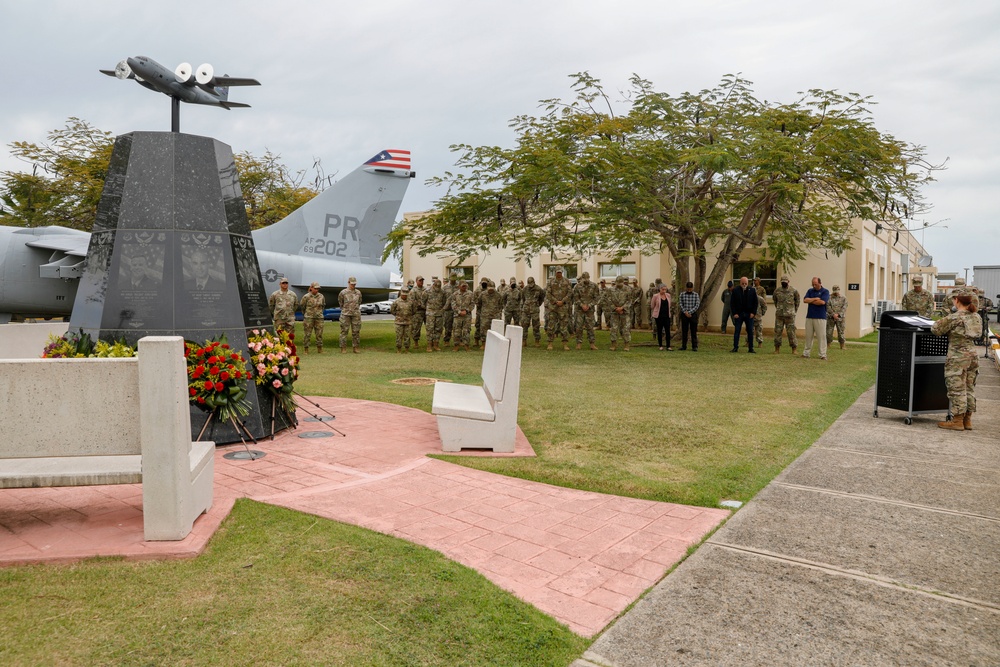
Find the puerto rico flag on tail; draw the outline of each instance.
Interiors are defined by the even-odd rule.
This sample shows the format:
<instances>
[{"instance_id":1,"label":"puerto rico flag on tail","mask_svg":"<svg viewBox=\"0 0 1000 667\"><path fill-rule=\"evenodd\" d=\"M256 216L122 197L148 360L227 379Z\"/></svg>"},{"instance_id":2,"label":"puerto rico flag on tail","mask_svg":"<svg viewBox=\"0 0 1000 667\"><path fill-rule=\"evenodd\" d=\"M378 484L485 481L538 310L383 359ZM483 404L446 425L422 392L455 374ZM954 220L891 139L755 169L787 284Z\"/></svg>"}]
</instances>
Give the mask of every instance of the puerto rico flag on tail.
<instances>
[{"instance_id":1,"label":"puerto rico flag on tail","mask_svg":"<svg viewBox=\"0 0 1000 667\"><path fill-rule=\"evenodd\" d=\"M395 169L410 170L411 165L410 158L410 151L397 149L387 149L380 152L364 164L369 167L378 167L390 169Z\"/></svg>"}]
</instances>

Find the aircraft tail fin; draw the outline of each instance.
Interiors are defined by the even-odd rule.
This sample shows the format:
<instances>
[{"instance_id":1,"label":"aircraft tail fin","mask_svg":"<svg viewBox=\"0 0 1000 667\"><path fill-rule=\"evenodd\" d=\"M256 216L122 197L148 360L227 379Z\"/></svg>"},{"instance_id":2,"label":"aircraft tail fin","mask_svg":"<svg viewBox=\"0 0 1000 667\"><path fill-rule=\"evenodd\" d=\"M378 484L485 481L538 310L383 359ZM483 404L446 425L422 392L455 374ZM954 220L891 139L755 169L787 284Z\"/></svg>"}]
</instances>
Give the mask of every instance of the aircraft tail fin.
<instances>
[{"instance_id":1,"label":"aircraft tail fin","mask_svg":"<svg viewBox=\"0 0 1000 667\"><path fill-rule=\"evenodd\" d=\"M416 176L410 168L410 151L393 149L382 151L282 220L268 227L253 232L256 248L260 250L380 266L387 235L391 231L410 180Z\"/></svg>"}]
</instances>

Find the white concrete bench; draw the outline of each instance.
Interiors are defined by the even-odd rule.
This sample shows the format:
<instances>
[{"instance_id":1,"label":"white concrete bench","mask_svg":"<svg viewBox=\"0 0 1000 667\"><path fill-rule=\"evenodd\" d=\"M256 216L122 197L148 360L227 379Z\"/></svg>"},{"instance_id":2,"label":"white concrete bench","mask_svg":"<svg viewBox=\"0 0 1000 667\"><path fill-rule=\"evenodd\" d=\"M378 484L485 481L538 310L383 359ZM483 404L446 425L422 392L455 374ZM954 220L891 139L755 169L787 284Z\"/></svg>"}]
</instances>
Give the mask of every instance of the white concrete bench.
<instances>
[{"instance_id":1,"label":"white concrete bench","mask_svg":"<svg viewBox=\"0 0 1000 667\"><path fill-rule=\"evenodd\" d=\"M142 483L145 540L181 540L190 533L195 519L212 506L214 475L214 442L191 442L190 412L182 337L146 337L139 341L139 357L127 359L0 359L0 413L5 416L4 431L0 437L0 488L11 488Z\"/></svg>"},{"instance_id":2,"label":"white concrete bench","mask_svg":"<svg viewBox=\"0 0 1000 667\"><path fill-rule=\"evenodd\" d=\"M436 415L444 451L459 451L464 448L491 449L496 452L513 452L515 445L522 349L522 328L508 325L505 333L503 320L494 320L487 336L481 374L483 384L478 386L439 382L435 384L431 414Z\"/></svg>"}]
</instances>

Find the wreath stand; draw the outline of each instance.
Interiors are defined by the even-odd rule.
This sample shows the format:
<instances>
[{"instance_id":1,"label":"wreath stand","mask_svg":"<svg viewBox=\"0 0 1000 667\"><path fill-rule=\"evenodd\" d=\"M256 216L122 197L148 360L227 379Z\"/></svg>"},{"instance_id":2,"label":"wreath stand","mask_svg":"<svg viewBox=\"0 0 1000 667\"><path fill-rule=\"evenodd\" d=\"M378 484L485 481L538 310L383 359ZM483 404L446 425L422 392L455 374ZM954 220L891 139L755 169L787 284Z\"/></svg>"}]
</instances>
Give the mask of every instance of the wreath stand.
<instances>
[{"instance_id":1,"label":"wreath stand","mask_svg":"<svg viewBox=\"0 0 1000 667\"><path fill-rule=\"evenodd\" d=\"M256 445L258 444L257 440L247 428L244 423L240 422L234 417L230 416L229 420L237 432L246 451L239 451L229 452L223 455L223 458L230 460L256 460L267 456L265 452L257 450L251 450L247 444L244 434ZM200 442L202 438L209 425L216 416L216 412L211 411L196 440Z\"/></svg>"},{"instance_id":2,"label":"wreath stand","mask_svg":"<svg viewBox=\"0 0 1000 667\"><path fill-rule=\"evenodd\" d=\"M303 407L297 403L297 406L309 415L314 420L327 427L340 436L346 437L346 434L328 423L336 418L333 414L323 408L316 402L301 394L293 389L292 393L299 398L315 407L318 410L327 414L325 416L321 416ZM318 437L304 434L299 437Z\"/></svg>"}]
</instances>

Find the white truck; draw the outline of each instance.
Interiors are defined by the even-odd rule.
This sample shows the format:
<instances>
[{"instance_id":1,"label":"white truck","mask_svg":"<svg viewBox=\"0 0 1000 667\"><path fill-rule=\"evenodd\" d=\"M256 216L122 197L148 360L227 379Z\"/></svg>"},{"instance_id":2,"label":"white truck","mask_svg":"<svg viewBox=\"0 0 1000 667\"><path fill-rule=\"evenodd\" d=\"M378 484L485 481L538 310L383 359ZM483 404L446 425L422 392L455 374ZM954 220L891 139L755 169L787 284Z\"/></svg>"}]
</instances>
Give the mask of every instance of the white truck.
<instances>
[{"instance_id":1,"label":"white truck","mask_svg":"<svg viewBox=\"0 0 1000 667\"><path fill-rule=\"evenodd\" d=\"M977 288L983 290L986 297L990 298L994 304L994 308L997 308L1000 303L1000 265L995 265L991 266L973 266L973 279L971 284Z\"/></svg>"}]
</instances>

